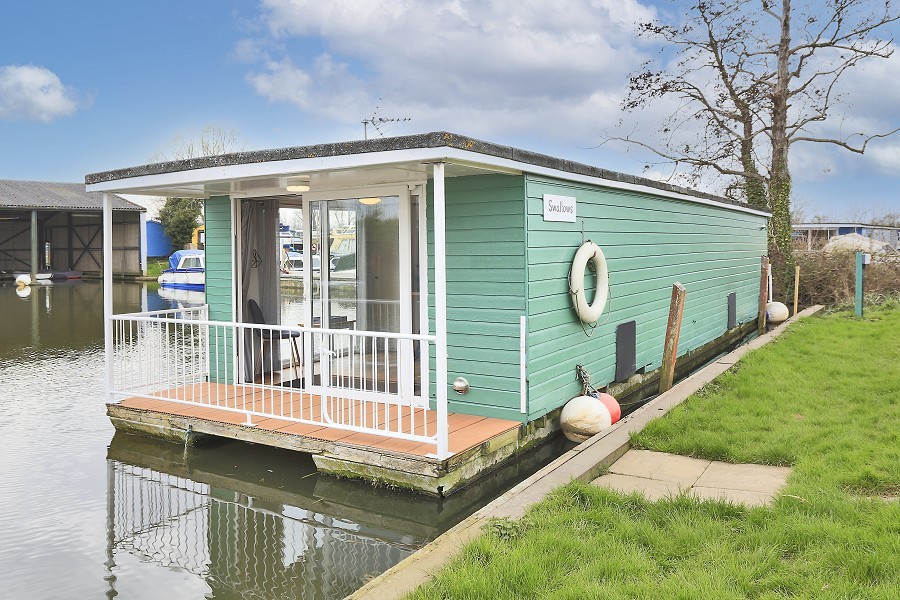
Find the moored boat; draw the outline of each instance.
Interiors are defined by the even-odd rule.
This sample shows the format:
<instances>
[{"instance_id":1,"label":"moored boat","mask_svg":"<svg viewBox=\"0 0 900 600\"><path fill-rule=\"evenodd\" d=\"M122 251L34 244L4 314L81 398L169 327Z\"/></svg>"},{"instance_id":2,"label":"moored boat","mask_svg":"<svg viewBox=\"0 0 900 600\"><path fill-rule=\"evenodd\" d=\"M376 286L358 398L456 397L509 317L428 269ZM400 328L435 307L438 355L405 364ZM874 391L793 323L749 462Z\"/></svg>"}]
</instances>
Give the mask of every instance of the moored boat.
<instances>
[{"instance_id":1,"label":"moored boat","mask_svg":"<svg viewBox=\"0 0 900 600\"><path fill-rule=\"evenodd\" d=\"M169 269L165 270L158 278L160 285L167 288L201 291L205 290L205 255L203 250L180 250L173 253L169 258Z\"/></svg>"}]
</instances>

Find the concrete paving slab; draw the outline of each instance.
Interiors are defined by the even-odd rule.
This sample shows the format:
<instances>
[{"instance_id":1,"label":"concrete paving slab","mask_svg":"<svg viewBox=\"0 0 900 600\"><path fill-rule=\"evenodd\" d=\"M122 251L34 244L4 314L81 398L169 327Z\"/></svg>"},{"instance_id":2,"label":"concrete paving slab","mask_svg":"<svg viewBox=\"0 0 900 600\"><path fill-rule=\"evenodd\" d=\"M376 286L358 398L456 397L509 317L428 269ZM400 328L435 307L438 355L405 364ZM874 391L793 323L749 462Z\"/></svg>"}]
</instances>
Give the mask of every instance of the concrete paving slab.
<instances>
[{"instance_id":1,"label":"concrete paving slab","mask_svg":"<svg viewBox=\"0 0 900 600\"><path fill-rule=\"evenodd\" d=\"M772 496L785 486L787 478L790 473L791 468L752 464L733 464L716 461L712 461L709 466L696 482L694 486L701 487L758 492Z\"/></svg>"},{"instance_id":2,"label":"concrete paving slab","mask_svg":"<svg viewBox=\"0 0 900 600\"><path fill-rule=\"evenodd\" d=\"M682 486L677 483L628 475L610 473L594 480L592 484L600 487L627 494L636 492L643 495L652 501L679 495L681 491L689 488L689 486Z\"/></svg>"},{"instance_id":3,"label":"concrete paving slab","mask_svg":"<svg viewBox=\"0 0 900 600\"><path fill-rule=\"evenodd\" d=\"M695 484L712 461L659 452L640 450L630 450L608 469L610 473L633 476L675 483L686 489Z\"/></svg>"},{"instance_id":4,"label":"concrete paving slab","mask_svg":"<svg viewBox=\"0 0 900 600\"><path fill-rule=\"evenodd\" d=\"M678 494L683 489L701 499L721 499L748 506L762 506L770 503L784 485L790 472L790 468L751 464L734 464L698 459L659 452L640 450L629 450L609 468L609 473L594 480L592 484L624 493L639 492L652 501Z\"/></svg>"},{"instance_id":5,"label":"concrete paving slab","mask_svg":"<svg viewBox=\"0 0 900 600\"><path fill-rule=\"evenodd\" d=\"M761 492L707 487L693 487L690 492L698 498L702 500L724 500L750 507L769 505L774 498L773 495Z\"/></svg>"}]
</instances>

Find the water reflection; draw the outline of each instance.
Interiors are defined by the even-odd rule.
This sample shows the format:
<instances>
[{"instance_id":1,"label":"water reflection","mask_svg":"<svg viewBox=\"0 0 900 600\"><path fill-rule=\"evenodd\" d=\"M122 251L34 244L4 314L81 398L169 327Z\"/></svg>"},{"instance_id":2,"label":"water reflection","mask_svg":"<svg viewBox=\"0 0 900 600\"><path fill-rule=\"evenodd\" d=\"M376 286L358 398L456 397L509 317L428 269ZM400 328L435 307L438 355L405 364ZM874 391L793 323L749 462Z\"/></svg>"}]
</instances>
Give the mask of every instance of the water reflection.
<instances>
[{"instance_id":1,"label":"water reflection","mask_svg":"<svg viewBox=\"0 0 900 600\"><path fill-rule=\"evenodd\" d=\"M384 519L365 505L372 490L350 481L336 483L344 498L354 498L362 504L348 507L323 497L312 461L305 456L235 443L224 443L211 448L192 448L186 453L179 446L116 433L108 450L109 596L116 596L117 556L124 551L157 566L182 570L204 579L211 591L206 598L342 598L416 549L436 533L434 526L410 520L409 527L397 519ZM416 498L399 496L395 499L415 513Z\"/></svg>"},{"instance_id":2,"label":"water reflection","mask_svg":"<svg viewBox=\"0 0 900 600\"><path fill-rule=\"evenodd\" d=\"M108 455L108 597L115 597L129 573L119 567L123 553L155 566L189 573L202 579L210 589L205 598L342 598L390 567L484 504L491 497L557 455L560 449L554 444L545 445L526 460L510 464L475 486L443 500L372 487L366 483L317 475L310 457L283 450L225 441L209 447L189 448L145 438L117 433L110 444Z\"/></svg>"},{"instance_id":3,"label":"water reflection","mask_svg":"<svg viewBox=\"0 0 900 600\"><path fill-rule=\"evenodd\" d=\"M0 341L0 357L20 355L24 352L75 350L95 347L102 342L103 290L100 282L69 280L64 282L33 286L20 290L10 283L0 284L0 313L2 317L3 335ZM114 287L114 305L118 312L139 311L147 304L147 288L136 284L119 284Z\"/></svg>"},{"instance_id":4,"label":"water reflection","mask_svg":"<svg viewBox=\"0 0 900 600\"><path fill-rule=\"evenodd\" d=\"M162 598L171 600L209 598L335 598L344 596L450 527L558 453L558 449L548 445L445 500L374 488L364 483L317 476L309 456L231 441L208 447L185 448L154 439L115 434L103 408L102 286L97 282L35 287L27 298L20 298L12 286L0 286L0 314L4 335L0 337L0 387L8 394L0 404L0 434L5 454L0 467L0 586L4 598ZM174 307L153 289L140 284L117 283L113 291L116 312ZM285 293L285 315L297 310L296 294Z\"/></svg>"}]
</instances>

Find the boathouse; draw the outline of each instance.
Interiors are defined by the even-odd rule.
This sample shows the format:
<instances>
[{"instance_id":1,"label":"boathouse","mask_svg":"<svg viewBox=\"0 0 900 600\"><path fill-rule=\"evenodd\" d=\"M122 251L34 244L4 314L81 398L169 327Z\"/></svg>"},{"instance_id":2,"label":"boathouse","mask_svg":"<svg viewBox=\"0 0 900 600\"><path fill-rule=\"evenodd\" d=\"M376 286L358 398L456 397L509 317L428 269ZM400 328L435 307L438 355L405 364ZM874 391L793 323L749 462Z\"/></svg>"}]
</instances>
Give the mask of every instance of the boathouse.
<instances>
[{"instance_id":1,"label":"boathouse","mask_svg":"<svg viewBox=\"0 0 900 600\"><path fill-rule=\"evenodd\" d=\"M687 290L677 354L690 356L749 331L758 317L761 257L766 253L767 214L719 197L446 132L242 153L148 165L87 175L88 191L200 198L205 202L206 254L206 304L198 308L125 315L112 313L111 277L106 279L107 410L117 428L184 439L209 434L311 452L319 469L340 475L364 477L435 494L448 494L554 431L557 410L581 391L575 365L582 365L597 389L651 376L661 366L672 285L679 281ZM280 313L278 274L278 210L288 206L303 211L303 316L287 321ZM113 250L108 236L103 251Z\"/></svg>"},{"instance_id":2,"label":"boathouse","mask_svg":"<svg viewBox=\"0 0 900 600\"><path fill-rule=\"evenodd\" d=\"M102 194L86 192L83 184L13 180L0 180L0 278L12 279L17 273L29 273L34 277L41 273L77 272L98 277L102 270ZM112 199L116 238L110 263L115 274L140 275L146 270L146 254L142 245L146 208L114 195Z\"/></svg>"}]
</instances>

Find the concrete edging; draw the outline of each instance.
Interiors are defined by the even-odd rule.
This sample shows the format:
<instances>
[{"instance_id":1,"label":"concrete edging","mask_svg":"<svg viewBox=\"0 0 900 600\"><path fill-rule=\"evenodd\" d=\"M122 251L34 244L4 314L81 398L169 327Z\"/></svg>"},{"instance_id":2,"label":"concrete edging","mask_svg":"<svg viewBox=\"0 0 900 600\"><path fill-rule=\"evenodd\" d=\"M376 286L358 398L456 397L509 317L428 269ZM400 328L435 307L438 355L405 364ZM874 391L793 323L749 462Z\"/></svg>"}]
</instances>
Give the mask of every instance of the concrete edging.
<instances>
[{"instance_id":1,"label":"concrete edging","mask_svg":"<svg viewBox=\"0 0 900 600\"><path fill-rule=\"evenodd\" d=\"M628 450L631 433L642 430L651 420L662 416L712 380L729 369L749 352L765 345L783 333L791 323L814 314L824 307L818 304L800 312L781 325L715 361L679 382L671 389L624 418L620 422L565 453L428 544L368 583L347 598L355 600L380 600L404 597L426 582L458 553L463 545L482 534L482 527L492 519L503 518L517 519L522 517L529 507L543 499L550 491L575 479L587 482L594 479Z\"/></svg>"}]
</instances>

